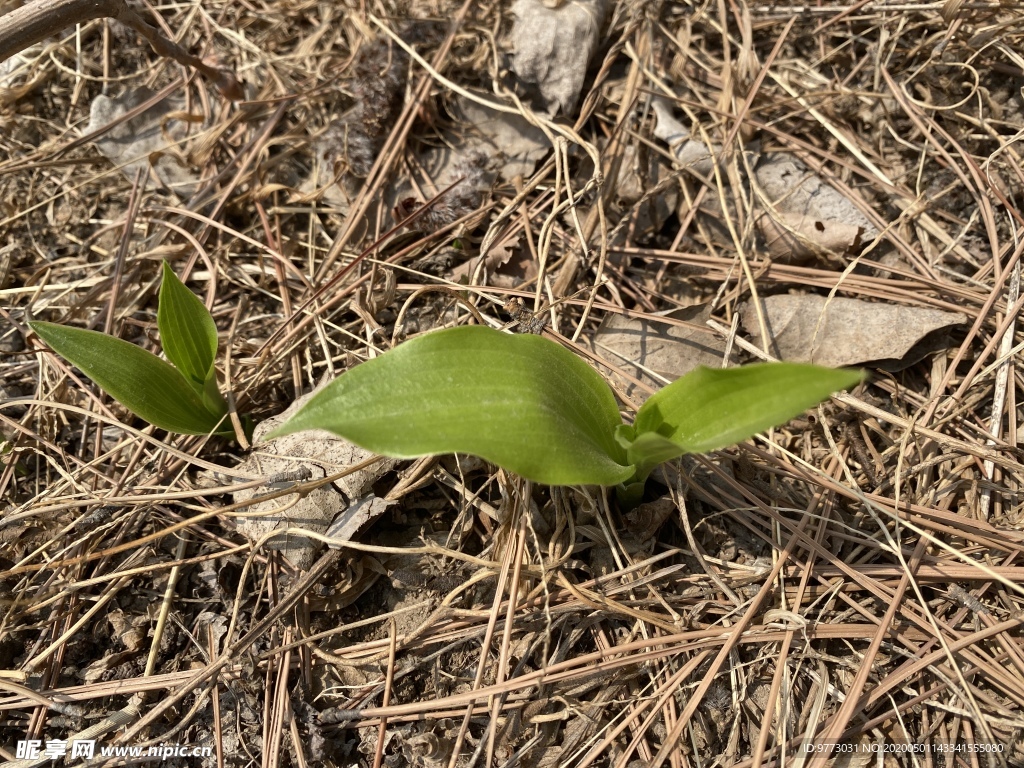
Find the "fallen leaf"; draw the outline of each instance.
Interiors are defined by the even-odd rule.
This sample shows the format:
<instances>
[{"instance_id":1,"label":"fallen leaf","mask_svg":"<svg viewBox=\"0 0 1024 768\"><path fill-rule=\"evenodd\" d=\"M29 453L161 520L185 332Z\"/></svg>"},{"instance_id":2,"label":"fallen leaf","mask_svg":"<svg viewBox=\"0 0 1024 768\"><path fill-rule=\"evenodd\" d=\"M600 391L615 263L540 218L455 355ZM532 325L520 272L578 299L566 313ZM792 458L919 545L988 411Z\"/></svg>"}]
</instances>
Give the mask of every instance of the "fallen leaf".
<instances>
[{"instance_id":1,"label":"fallen leaf","mask_svg":"<svg viewBox=\"0 0 1024 768\"><path fill-rule=\"evenodd\" d=\"M797 213L776 212L772 214L766 213L757 219L757 225L773 258L783 261L796 257L807 257L823 250L840 254L856 249L861 245L864 231L863 227L843 221L828 220Z\"/></svg>"},{"instance_id":2,"label":"fallen leaf","mask_svg":"<svg viewBox=\"0 0 1024 768\"><path fill-rule=\"evenodd\" d=\"M705 143L691 137L691 131L673 117L670 106L661 99L656 99L651 103L656 117L654 136L665 142L681 167L706 176L712 173L714 166L714 159L721 154L721 146L713 144L710 150Z\"/></svg>"},{"instance_id":3,"label":"fallen leaf","mask_svg":"<svg viewBox=\"0 0 1024 768\"><path fill-rule=\"evenodd\" d=\"M343 541L351 541L363 527L379 517L391 506L398 502L381 498L371 494L354 503L339 514L327 529L326 536L332 539ZM337 549L342 548L340 544L332 543L327 546Z\"/></svg>"},{"instance_id":4,"label":"fallen leaf","mask_svg":"<svg viewBox=\"0 0 1024 768\"><path fill-rule=\"evenodd\" d=\"M536 275L536 263L528 249L521 244L521 237L517 236L510 240L506 240L491 247L486 255L472 258L460 264L450 271L446 277L452 282L468 284L474 279L473 284L488 285L501 288L515 288ZM480 282L480 276L485 277L484 281Z\"/></svg>"},{"instance_id":5,"label":"fallen leaf","mask_svg":"<svg viewBox=\"0 0 1024 768\"><path fill-rule=\"evenodd\" d=\"M794 362L808 362L831 367L853 366L869 362L888 361L882 366L888 370L898 370L917 362L936 348L945 347L942 339L931 337L940 347L919 344L936 331L967 322L966 314L838 297L831 299L817 295L774 295L762 299L765 320L771 339L770 351L782 360ZM759 325L754 306L748 302L742 309L741 319L744 328L760 343Z\"/></svg>"},{"instance_id":6,"label":"fallen leaf","mask_svg":"<svg viewBox=\"0 0 1024 768\"><path fill-rule=\"evenodd\" d=\"M519 115L492 110L460 95L454 102L452 108L452 117L459 124L461 133L466 136L461 149L463 153L480 153L497 160L498 172L507 182L518 176L525 178L532 174L537 162L551 150L551 144L544 132Z\"/></svg>"},{"instance_id":7,"label":"fallen leaf","mask_svg":"<svg viewBox=\"0 0 1024 768\"><path fill-rule=\"evenodd\" d=\"M324 430L308 430L268 441L262 439L270 431L283 423L327 383L296 401L282 413L260 423L254 430L254 448L238 470L248 474L293 476L300 471L312 480L336 473L370 458L375 455ZM349 500L358 500L367 495L375 482L398 463L396 459L382 458L379 462L314 490L303 496L289 495L255 503L247 508L254 516L239 517L238 530L253 542L278 529L300 528L323 535L337 515L348 507ZM282 553L295 568L308 570L322 545L320 541L300 534L281 534L270 539L267 546ZM237 504L278 489L282 484L276 483L233 493L233 501ZM274 514L266 514L284 507L288 508Z\"/></svg>"},{"instance_id":8,"label":"fallen leaf","mask_svg":"<svg viewBox=\"0 0 1024 768\"><path fill-rule=\"evenodd\" d=\"M754 174L761 211L756 222L770 252L775 259L806 258L822 252L845 253L878 236L878 229L856 205L790 153L778 152L764 155L757 164ZM715 159L721 155L722 149L720 145L708 145L692 136L691 131L673 116L670 105L660 98L651 102L656 117L655 136L666 143L680 166L707 177L713 172Z\"/></svg>"},{"instance_id":9,"label":"fallen leaf","mask_svg":"<svg viewBox=\"0 0 1024 768\"><path fill-rule=\"evenodd\" d=\"M516 19L511 35L514 52L512 68L523 82L535 85L538 89L543 109L552 116L560 109L567 115L573 112L581 91L590 59L596 49L607 8L607 0L577 0L567 3L556 0L516 0L512 9Z\"/></svg>"},{"instance_id":10,"label":"fallen leaf","mask_svg":"<svg viewBox=\"0 0 1024 768\"><path fill-rule=\"evenodd\" d=\"M21 52L16 54L4 61L0 61L0 107L15 103L28 94L47 78L46 67L39 66L46 43L39 43Z\"/></svg>"},{"instance_id":11,"label":"fallen leaf","mask_svg":"<svg viewBox=\"0 0 1024 768\"><path fill-rule=\"evenodd\" d=\"M690 324L683 326L613 315L607 316L592 340L594 351L608 361L657 389L700 366L721 367L725 345L709 331L702 330L711 314L710 305L698 305L673 311L668 317ZM612 374L628 396L646 399L646 395L634 383ZM658 374L660 380L649 374Z\"/></svg>"},{"instance_id":12,"label":"fallen leaf","mask_svg":"<svg viewBox=\"0 0 1024 768\"><path fill-rule=\"evenodd\" d=\"M843 253L877 237L878 229L854 203L816 174L791 153L766 153L754 171L763 214L757 219L757 224L773 256L780 259L792 257L805 258L822 251Z\"/></svg>"},{"instance_id":13,"label":"fallen leaf","mask_svg":"<svg viewBox=\"0 0 1024 768\"><path fill-rule=\"evenodd\" d=\"M631 212L635 209L634 238L650 237L659 232L666 221L677 208L679 198L678 183L671 183L671 170L661 156L646 149L630 144L624 148L618 176L615 185L616 203ZM660 191L651 192L660 186Z\"/></svg>"},{"instance_id":14,"label":"fallen leaf","mask_svg":"<svg viewBox=\"0 0 1024 768\"><path fill-rule=\"evenodd\" d=\"M181 119L184 113L185 105L184 99L169 97L131 119L121 122L95 140L96 148L133 181L138 170L146 170L146 183L149 188L155 187L149 168L164 186L181 198L189 198L197 189L201 179L181 160L179 144L187 137L186 124L199 119ZM115 99L100 94L92 102L86 133L93 133L111 124L153 96L153 92L145 87L128 91Z\"/></svg>"}]
</instances>

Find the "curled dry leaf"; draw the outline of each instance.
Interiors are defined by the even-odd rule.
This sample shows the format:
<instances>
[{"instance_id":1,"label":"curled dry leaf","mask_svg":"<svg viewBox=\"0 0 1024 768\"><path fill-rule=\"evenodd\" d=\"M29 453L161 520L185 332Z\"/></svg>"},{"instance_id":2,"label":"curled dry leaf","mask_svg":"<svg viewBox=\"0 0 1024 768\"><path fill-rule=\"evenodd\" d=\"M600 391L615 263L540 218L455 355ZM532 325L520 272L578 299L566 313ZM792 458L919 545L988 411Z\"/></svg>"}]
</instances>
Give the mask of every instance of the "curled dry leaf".
<instances>
[{"instance_id":1,"label":"curled dry leaf","mask_svg":"<svg viewBox=\"0 0 1024 768\"><path fill-rule=\"evenodd\" d=\"M361 528L380 517L395 501L379 498L371 493L355 502L337 516L328 528L326 534L329 538L346 541L352 540ZM340 545L331 543L330 548L340 548Z\"/></svg>"},{"instance_id":2,"label":"curled dry leaf","mask_svg":"<svg viewBox=\"0 0 1024 768\"><path fill-rule=\"evenodd\" d=\"M721 145L714 145L709 149L707 145L699 139L691 138L691 131L673 116L670 106L661 99L656 99L651 103L656 117L654 135L666 143L681 167L708 176L714 168L714 159L721 154Z\"/></svg>"},{"instance_id":3,"label":"curled dry leaf","mask_svg":"<svg viewBox=\"0 0 1024 768\"><path fill-rule=\"evenodd\" d=\"M624 148L618 176L615 185L616 200L619 205L630 210L635 217L635 238L649 237L658 232L676 209L679 201L678 185L671 177L671 169L661 156L647 151L646 147L638 147L631 144Z\"/></svg>"},{"instance_id":4,"label":"curled dry leaf","mask_svg":"<svg viewBox=\"0 0 1024 768\"><path fill-rule=\"evenodd\" d=\"M564 114L571 114L580 95L589 61L596 48L607 9L606 0L576 0L566 3L556 0L516 0L512 8L516 18L511 38L514 50L513 69L523 82L535 85L539 92L541 107L550 115L554 115L560 108Z\"/></svg>"},{"instance_id":5,"label":"curled dry leaf","mask_svg":"<svg viewBox=\"0 0 1024 768\"><path fill-rule=\"evenodd\" d=\"M879 231L855 204L789 153L772 153L764 156L755 171L757 189L764 214L758 218L757 224L773 256L780 259L792 257L805 258L821 251L845 252L877 237Z\"/></svg>"},{"instance_id":6,"label":"curled dry leaf","mask_svg":"<svg viewBox=\"0 0 1024 768\"><path fill-rule=\"evenodd\" d=\"M27 95L48 77L45 67L41 67L39 63L46 43L39 43L19 53L4 61L0 61L0 107L15 103Z\"/></svg>"},{"instance_id":7,"label":"curled dry leaf","mask_svg":"<svg viewBox=\"0 0 1024 768\"><path fill-rule=\"evenodd\" d=\"M895 371L917 362L937 346L919 344L927 337L936 342L943 341L930 336L935 332L967 321L966 315L933 309L905 306L838 297L831 299L816 295L777 295L763 298L763 307L767 328L772 337L769 351L785 361L808 362L831 367L854 366L870 362L892 361L882 367ZM744 328L755 338L760 339L758 320L753 305L749 303L743 307L741 318Z\"/></svg>"},{"instance_id":8,"label":"curled dry leaf","mask_svg":"<svg viewBox=\"0 0 1024 768\"><path fill-rule=\"evenodd\" d=\"M447 278L453 282L471 284L485 284L501 288L515 288L536 275L537 267L531 253L521 242L521 237L517 235L509 240L503 241L492 246L487 253L470 259L457 266L448 273Z\"/></svg>"},{"instance_id":9,"label":"curled dry leaf","mask_svg":"<svg viewBox=\"0 0 1024 768\"><path fill-rule=\"evenodd\" d=\"M309 430L264 442L264 436L284 422L321 389L322 385L313 392L299 399L281 414L261 422L254 430L254 446L250 455L238 469L246 473L268 476L294 474L301 469L307 470L312 480L319 479L371 458L374 454L322 430ZM337 515L346 509L350 500L359 500L368 494L373 484L396 464L397 460L383 457L378 463L320 487L303 496L289 495L255 503L247 508L253 515L239 518L238 530L254 541L278 529L301 528L323 535ZM302 535L282 534L271 539L266 546L280 551L295 568L309 569L321 545L319 541ZM234 503L240 503L280 488L266 485L237 492L233 496ZM268 514L286 507L282 512Z\"/></svg>"},{"instance_id":10,"label":"curled dry leaf","mask_svg":"<svg viewBox=\"0 0 1024 768\"><path fill-rule=\"evenodd\" d=\"M181 98L169 97L132 118L120 122L95 140L96 148L132 181L139 169L146 170L146 183L149 188L155 187L153 173L161 184L180 198L188 198L197 190L200 180L197 174L185 164L180 145L188 137L187 122L201 122L201 118L189 116L184 112L185 104ZM99 94L92 103L86 133L91 134L117 121L152 97L154 93L145 87L128 91L115 99Z\"/></svg>"},{"instance_id":11,"label":"curled dry leaf","mask_svg":"<svg viewBox=\"0 0 1024 768\"><path fill-rule=\"evenodd\" d=\"M780 260L809 257L824 252L845 253L878 236L878 229L856 205L790 153L779 152L764 155L754 171L754 186L761 212L757 219L757 225L772 256ZM656 99L651 103L656 116L655 136L666 143L680 166L705 176L712 174L715 159L721 155L722 147L716 144L710 147L702 141L692 137L691 131L673 116L670 106L664 100Z\"/></svg>"}]
</instances>

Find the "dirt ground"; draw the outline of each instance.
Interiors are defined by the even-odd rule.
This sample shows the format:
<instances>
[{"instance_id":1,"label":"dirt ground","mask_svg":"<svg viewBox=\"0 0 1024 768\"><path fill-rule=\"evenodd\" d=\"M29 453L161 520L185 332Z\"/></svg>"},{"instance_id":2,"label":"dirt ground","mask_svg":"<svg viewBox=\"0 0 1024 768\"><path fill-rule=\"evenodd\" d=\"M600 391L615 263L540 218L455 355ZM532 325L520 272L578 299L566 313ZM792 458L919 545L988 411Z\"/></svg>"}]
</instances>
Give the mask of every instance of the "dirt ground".
<instances>
[{"instance_id":1,"label":"dirt ground","mask_svg":"<svg viewBox=\"0 0 1024 768\"><path fill-rule=\"evenodd\" d=\"M100 748L175 745L209 751L163 761L188 766L673 766L1024 766L1024 530L1017 371L1024 188L1024 13L1016 2L675 2L519 0L509 3L203 0L140 9L186 50L236 77L244 99L230 101L211 79L154 52L133 30L104 19L65 29L0 65L0 753L1 767L47 764L24 750L94 740L96 766L148 764L152 757L100 756ZM656 388L694 368L781 358L866 369L867 381L783 426L733 448L667 463L649 480L643 505L623 510L610 488L539 487L468 456L385 462L322 434L277 444L170 434L133 416L27 329L33 319L104 331L158 353L157 299L164 260L211 311L219 330L218 378L234 409L257 423L278 415L320 382L431 329L475 322L555 339L594 364L614 387L627 420Z\"/></svg>"}]
</instances>

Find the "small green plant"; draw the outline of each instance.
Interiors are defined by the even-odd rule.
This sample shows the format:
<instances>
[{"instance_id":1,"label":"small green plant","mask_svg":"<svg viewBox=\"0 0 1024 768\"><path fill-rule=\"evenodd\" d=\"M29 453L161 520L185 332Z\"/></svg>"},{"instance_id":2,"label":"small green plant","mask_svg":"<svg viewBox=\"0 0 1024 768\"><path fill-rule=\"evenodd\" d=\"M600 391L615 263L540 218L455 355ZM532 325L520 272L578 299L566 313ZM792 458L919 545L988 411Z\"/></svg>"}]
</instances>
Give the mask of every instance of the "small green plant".
<instances>
[{"instance_id":1,"label":"small green plant","mask_svg":"<svg viewBox=\"0 0 1024 768\"><path fill-rule=\"evenodd\" d=\"M638 410L633 426L623 423L611 389L596 371L561 345L536 335L511 335L481 326L465 326L425 334L350 370L330 384L268 438L314 428L325 429L374 452L400 458L456 452L476 455L533 481L551 485L599 484L620 486L620 495L628 504L639 500L645 479L659 463L687 453L701 453L725 447L787 421L837 391L860 382L862 372L788 363L758 364L733 369L697 369L656 393Z\"/></svg>"},{"instance_id":2,"label":"small green plant","mask_svg":"<svg viewBox=\"0 0 1024 768\"><path fill-rule=\"evenodd\" d=\"M55 351L84 372L108 394L142 419L169 431L187 434L218 434L230 436L235 433L226 419L228 407L218 388L214 363L217 351L217 330L212 317L202 302L183 285L168 264L164 262L157 318L161 339L168 362L145 350L122 340L102 333L40 321L30 322L29 326Z\"/></svg>"}]
</instances>

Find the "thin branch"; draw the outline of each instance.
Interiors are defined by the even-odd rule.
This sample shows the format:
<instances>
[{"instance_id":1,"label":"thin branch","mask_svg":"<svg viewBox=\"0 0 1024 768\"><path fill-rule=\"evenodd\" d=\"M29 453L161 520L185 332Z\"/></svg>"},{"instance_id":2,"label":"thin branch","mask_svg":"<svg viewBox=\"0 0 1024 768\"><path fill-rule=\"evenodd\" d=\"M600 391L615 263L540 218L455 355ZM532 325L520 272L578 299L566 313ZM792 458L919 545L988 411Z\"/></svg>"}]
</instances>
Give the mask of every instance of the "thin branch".
<instances>
[{"instance_id":1,"label":"thin branch","mask_svg":"<svg viewBox=\"0 0 1024 768\"><path fill-rule=\"evenodd\" d=\"M240 85L232 72L211 67L167 38L152 24L142 16L125 0L34 0L0 17L0 62L68 27L100 18L112 18L124 24L145 38L159 55L170 58L183 65L194 68L209 78L227 99L242 100L244 96Z\"/></svg>"}]
</instances>

